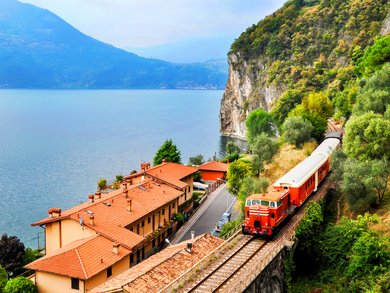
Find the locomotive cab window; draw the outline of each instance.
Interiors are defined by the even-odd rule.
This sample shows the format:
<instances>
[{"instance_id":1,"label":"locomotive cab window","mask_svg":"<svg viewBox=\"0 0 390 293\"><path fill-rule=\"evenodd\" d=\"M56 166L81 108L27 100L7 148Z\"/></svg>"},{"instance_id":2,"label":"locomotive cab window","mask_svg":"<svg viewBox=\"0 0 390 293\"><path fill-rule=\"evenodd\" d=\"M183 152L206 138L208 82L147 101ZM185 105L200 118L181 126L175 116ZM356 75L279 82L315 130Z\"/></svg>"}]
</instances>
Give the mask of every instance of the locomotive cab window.
<instances>
[{"instance_id":1,"label":"locomotive cab window","mask_svg":"<svg viewBox=\"0 0 390 293\"><path fill-rule=\"evenodd\" d=\"M279 199L277 203L277 205L278 207L282 205L282 199Z\"/></svg>"},{"instance_id":2,"label":"locomotive cab window","mask_svg":"<svg viewBox=\"0 0 390 293\"><path fill-rule=\"evenodd\" d=\"M261 205L268 206L270 205L269 201L263 200L261 200Z\"/></svg>"},{"instance_id":3,"label":"locomotive cab window","mask_svg":"<svg viewBox=\"0 0 390 293\"><path fill-rule=\"evenodd\" d=\"M270 202L270 206L271 208L275 208L276 206L276 202Z\"/></svg>"},{"instance_id":4,"label":"locomotive cab window","mask_svg":"<svg viewBox=\"0 0 390 293\"><path fill-rule=\"evenodd\" d=\"M252 205L259 205L260 204L260 200L252 200Z\"/></svg>"},{"instance_id":5,"label":"locomotive cab window","mask_svg":"<svg viewBox=\"0 0 390 293\"><path fill-rule=\"evenodd\" d=\"M251 200L247 200L246 204L247 206L251 206Z\"/></svg>"}]
</instances>

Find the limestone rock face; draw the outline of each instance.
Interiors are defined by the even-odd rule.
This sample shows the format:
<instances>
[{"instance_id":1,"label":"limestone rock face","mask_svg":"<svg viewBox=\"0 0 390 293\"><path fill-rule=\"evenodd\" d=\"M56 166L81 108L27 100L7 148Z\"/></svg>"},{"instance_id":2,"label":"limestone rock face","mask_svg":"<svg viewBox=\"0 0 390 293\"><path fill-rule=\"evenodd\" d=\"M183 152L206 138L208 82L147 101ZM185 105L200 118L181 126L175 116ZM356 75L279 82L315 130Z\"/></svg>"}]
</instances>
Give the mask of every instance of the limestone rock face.
<instances>
[{"instance_id":1,"label":"limestone rock face","mask_svg":"<svg viewBox=\"0 0 390 293\"><path fill-rule=\"evenodd\" d=\"M280 96L283 91L283 87L278 88L274 85L267 85L267 77L264 64L261 60L251 61L247 61L241 58L239 53L231 53L228 58L229 68L229 73L227 85L221 102L220 113L220 129L222 134L233 137L245 139L245 119L250 112L257 108L262 108L268 111L272 108L273 102Z\"/></svg>"},{"instance_id":2,"label":"limestone rock face","mask_svg":"<svg viewBox=\"0 0 390 293\"><path fill-rule=\"evenodd\" d=\"M382 26L381 33L381 35L385 36L389 34L390 34L390 11L386 18Z\"/></svg>"}]
</instances>

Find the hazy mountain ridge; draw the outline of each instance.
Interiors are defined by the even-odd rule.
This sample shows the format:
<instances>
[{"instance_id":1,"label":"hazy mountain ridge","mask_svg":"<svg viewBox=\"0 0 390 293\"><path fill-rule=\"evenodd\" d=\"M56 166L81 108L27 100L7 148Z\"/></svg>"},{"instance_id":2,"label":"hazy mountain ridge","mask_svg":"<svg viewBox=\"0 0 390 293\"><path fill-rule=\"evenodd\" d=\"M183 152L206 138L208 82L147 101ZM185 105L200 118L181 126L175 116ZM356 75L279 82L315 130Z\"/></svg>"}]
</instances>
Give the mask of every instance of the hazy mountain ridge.
<instances>
[{"instance_id":1,"label":"hazy mountain ridge","mask_svg":"<svg viewBox=\"0 0 390 293\"><path fill-rule=\"evenodd\" d=\"M101 42L83 34L54 14L47 10L41 9L29 4L25 4L12 0L4 0L0 8L0 88L220 88L224 88L227 76L227 72L206 64L175 64L155 59L144 58Z\"/></svg>"}]
</instances>

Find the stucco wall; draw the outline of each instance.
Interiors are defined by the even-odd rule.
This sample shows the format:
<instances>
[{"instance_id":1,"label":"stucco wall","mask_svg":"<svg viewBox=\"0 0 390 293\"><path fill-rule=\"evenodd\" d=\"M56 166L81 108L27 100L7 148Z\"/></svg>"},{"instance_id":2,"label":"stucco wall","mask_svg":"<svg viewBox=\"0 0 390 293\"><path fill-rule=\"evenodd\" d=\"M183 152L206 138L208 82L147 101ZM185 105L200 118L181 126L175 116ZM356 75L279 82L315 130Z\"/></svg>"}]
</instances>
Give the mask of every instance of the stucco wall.
<instances>
[{"instance_id":1,"label":"stucco wall","mask_svg":"<svg viewBox=\"0 0 390 293\"><path fill-rule=\"evenodd\" d=\"M66 293L70 292L73 293L80 292L84 292L84 282L80 279L79 286L79 290L71 289L71 278L69 277L43 272L36 272L36 285L37 283L39 293L54 293L52 292L61 293Z\"/></svg>"}]
</instances>

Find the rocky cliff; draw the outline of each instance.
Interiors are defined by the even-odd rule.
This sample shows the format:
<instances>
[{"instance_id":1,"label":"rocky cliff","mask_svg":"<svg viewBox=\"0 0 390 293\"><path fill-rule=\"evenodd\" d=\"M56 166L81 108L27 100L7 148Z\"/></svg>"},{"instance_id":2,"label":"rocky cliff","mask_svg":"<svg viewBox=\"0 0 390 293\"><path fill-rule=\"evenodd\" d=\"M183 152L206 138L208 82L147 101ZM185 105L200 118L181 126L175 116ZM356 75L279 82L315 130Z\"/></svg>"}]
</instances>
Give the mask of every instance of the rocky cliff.
<instances>
[{"instance_id":1,"label":"rocky cliff","mask_svg":"<svg viewBox=\"0 0 390 293\"><path fill-rule=\"evenodd\" d=\"M288 89L293 89L305 93L312 91L329 90L331 95L342 89L345 77L353 74L353 63L357 57L361 56L364 48L373 43L375 36L381 33L386 35L389 30L389 5L388 0L371 1L367 0L352 1L338 0L294 0L288 2L280 9L257 24L250 27L233 43L228 56L229 74L227 83L220 107L220 128L222 134L234 137L245 138L245 120L249 112L260 107L270 111L275 105L278 98Z\"/></svg>"}]
</instances>

